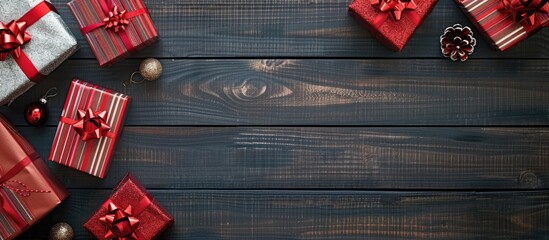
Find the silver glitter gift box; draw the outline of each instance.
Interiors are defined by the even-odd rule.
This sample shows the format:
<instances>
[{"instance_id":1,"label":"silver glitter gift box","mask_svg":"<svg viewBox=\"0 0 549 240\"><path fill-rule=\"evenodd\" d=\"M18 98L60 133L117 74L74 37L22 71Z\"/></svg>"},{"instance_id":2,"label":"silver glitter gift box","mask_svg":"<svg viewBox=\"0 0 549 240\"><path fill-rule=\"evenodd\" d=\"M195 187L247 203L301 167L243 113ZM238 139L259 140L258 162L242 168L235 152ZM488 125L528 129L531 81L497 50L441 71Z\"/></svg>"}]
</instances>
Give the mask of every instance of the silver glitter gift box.
<instances>
[{"instance_id":1,"label":"silver glitter gift box","mask_svg":"<svg viewBox=\"0 0 549 240\"><path fill-rule=\"evenodd\" d=\"M54 70L63 62L78 50L77 42L73 35L58 14L54 12L49 12L25 30L30 35L31 40L23 45L21 49L38 71L43 75L48 75ZM4 61L0 61L0 105L10 103L34 85L16 62L11 54ZM0 22L6 25L13 20L18 20L30 10L43 1L41 0L0 0Z\"/></svg>"}]
</instances>

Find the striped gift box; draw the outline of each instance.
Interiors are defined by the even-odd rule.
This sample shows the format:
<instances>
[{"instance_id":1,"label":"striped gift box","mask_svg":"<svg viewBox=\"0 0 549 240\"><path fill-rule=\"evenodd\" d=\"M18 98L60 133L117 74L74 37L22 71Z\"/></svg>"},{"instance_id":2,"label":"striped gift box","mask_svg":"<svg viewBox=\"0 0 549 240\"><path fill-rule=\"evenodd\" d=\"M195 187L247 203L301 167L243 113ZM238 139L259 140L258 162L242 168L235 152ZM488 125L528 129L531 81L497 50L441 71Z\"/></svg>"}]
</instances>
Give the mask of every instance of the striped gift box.
<instances>
[{"instance_id":1,"label":"striped gift box","mask_svg":"<svg viewBox=\"0 0 549 240\"><path fill-rule=\"evenodd\" d=\"M0 239L13 239L19 235L50 212L68 196L66 189L56 180L40 157L30 145L13 127L4 117L0 116L0 160L0 198L3 202L0 205Z\"/></svg>"},{"instance_id":2,"label":"striped gift box","mask_svg":"<svg viewBox=\"0 0 549 240\"><path fill-rule=\"evenodd\" d=\"M68 3L69 8L75 17L85 37L101 66L109 66L120 60L124 59L132 52L137 51L157 41L159 37L157 32L146 7L142 0L74 0ZM111 6L116 6L117 10L122 11L126 10L127 14L137 16L128 17L129 24L123 30L116 32L105 28L105 26L100 26L108 16L108 11L112 11ZM92 30L88 27L95 25L97 27ZM136 15L135 13L141 11L143 14Z\"/></svg>"},{"instance_id":3,"label":"striped gift box","mask_svg":"<svg viewBox=\"0 0 549 240\"><path fill-rule=\"evenodd\" d=\"M534 25L530 25L526 21L519 23L514 20L511 13L505 9L502 0L455 0L458 4L481 32L484 37L491 43L492 47L500 51L505 51L531 36L540 30L545 26L549 25L549 14L540 13L536 13L536 21Z\"/></svg>"},{"instance_id":4,"label":"striped gift box","mask_svg":"<svg viewBox=\"0 0 549 240\"><path fill-rule=\"evenodd\" d=\"M54 162L79 170L100 178L104 178L117 138L122 129L126 110L130 100L129 96L119 93L75 79L72 83L69 90L50 154L49 159ZM107 114L104 121L110 128L107 134L96 139L84 140L80 134L74 128L76 122L79 118L79 111L85 111L90 110L93 112L99 112L106 111Z\"/></svg>"},{"instance_id":5,"label":"striped gift box","mask_svg":"<svg viewBox=\"0 0 549 240\"><path fill-rule=\"evenodd\" d=\"M15 210L16 214L22 219L26 222L29 222L33 220L33 216L28 210L20 196L19 196L7 187L2 187L0 190L0 197L8 204L11 209ZM12 220L10 218L7 214L2 214L0 217L0 233L1 239L5 239L9 238L15 234L19 230L19 226Z\"/></svg>"}]
</instances>

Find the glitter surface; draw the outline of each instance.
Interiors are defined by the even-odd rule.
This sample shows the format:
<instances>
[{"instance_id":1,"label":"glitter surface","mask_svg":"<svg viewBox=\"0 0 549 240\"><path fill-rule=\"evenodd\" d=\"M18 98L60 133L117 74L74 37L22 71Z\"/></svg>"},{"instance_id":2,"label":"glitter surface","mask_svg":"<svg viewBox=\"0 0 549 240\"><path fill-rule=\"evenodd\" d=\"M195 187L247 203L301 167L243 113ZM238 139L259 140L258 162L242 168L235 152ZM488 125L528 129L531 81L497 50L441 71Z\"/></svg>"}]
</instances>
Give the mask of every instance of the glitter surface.
<instances>
[{"instance_id":1,"label":"glitter surface","mask_svg":"<svg viewBox=\"0 0 549 240\"><path fill-rule=\"evenodd\" d=\"M136 216L140 222L136 231L140 239L148 240L149 239L154 239L170 226L173 222L173 218L159 205L157 201L153 199L142 185L129 173L115 188L109 199L114 203L123 209L129 205L136 206L144 197L148 197L153 201L143 212ZM96 212L92 216L89 220L84 223L84 227L97 239L105 239L104 236L108 230L107 228L99 219L109 213L105 204Z\"/></svg>"},{"instance_id":2,"label":"glitter surface","mask_svg":"<svg viewBox=\"0 0 549 240\"><path fill-rule=\"evenodd\" d=\"M364 25L381 43L395 51L401 51L404 47L415 31L421 24L421 23L434 7L439 0L420 0L416 1L418 7L415 11L419 16L421 20L420 24L415 24L404 15L401 20L396 20L391 16L378 28L373 26L374 19L381 13L377 8L371 6L371 0L354 0L349 7L351 14L364 24Z\"/></svg>"},{"instance_id":3,"label":"glitter surface","mask_svg":"<svg viewBox=\"0 0 549 240\"><path fill-rule=\"evenodd\" d=\"M54 70L63 62L78 50L77 42L73 35L57 13L50 12L26 30L32 36L32 40L21 49L29 58L42 75L48 75ZM34 85L21 70L10 55L6 61L0 62L0 105L8 103L12 101ZM42 0L0 0L0 21L4 23L18 19L35 6Z\"/></svg>"}]
</instances>

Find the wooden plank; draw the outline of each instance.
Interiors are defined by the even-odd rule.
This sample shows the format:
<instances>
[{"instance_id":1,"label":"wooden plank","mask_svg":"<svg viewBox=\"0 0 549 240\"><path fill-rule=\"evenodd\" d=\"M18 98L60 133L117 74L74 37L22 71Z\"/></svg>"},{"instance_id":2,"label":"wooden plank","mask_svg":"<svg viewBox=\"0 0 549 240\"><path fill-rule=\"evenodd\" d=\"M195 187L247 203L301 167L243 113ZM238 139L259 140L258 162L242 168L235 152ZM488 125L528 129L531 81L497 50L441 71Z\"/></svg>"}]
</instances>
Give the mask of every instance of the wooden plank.
<instances>
[{"instance_id":1,"label":"wooden plank","mask_svg":"<svg viewBox=\"0 0 549 240\"><path fill-rule=\"evenodd\" d=\"M421 125L547 125L549 121L549 100L548 61L534 60L472 60L466 64L458 64L444 60L330 60L308 59L302 60L287 59L281 60L164 60L165 74L160 81L131 86L126 92L133 97L126 125L345 125ZM47 124L55 127L57 118L60 114L68 87L73 76L120 91L124 91L122 84L140 64L137 60L125 61L110 69L99 70L93 60L74 60L68 62L45 81L39 84L14 103L11 110L4 108L0 109L17 125L25 125L21 112L25 105L40 98L53 85L59 89L60 95L48 103L51 115Z\"/></svg>"},{"instance_id":2,"label":"wooden plank","mask_svg":"<svg viewBox=\"0 0 549 240\"><path fill-rule=\"evenodd\" d=\"M153 56L165 58L198 57L261 57L265 58L278 57L347 57L374 58L442 58L440 51L439 37L446 27L458 23L473 26L453 1L440 1L432 13L409 42L403 53L395 53L383 46L375 39L356 21L349 15L347 10L350 0L283 1L277 0L241 0L237 1L215 0L187 1L174 0L152 1L146 1L161 38L159 43L133 56L134 57L146 57ZM500 53L491 49L481 36L479 31L475 31L478 42L473 58L549 58L549 46L546 41L549 37L549 31L545 29L519 46L504 53ZM66 6L66 0L52 0L75 35L82 48L75 58L93 58L90 48L81 35L74 18Z\"/></svg>"},{"instance_id":3,"label":"wooden plank","mask_svg":"<svg viewBox=\"0 0 549 240\"><path fill-rule=\"evenodd\" d=\"M147 187L155 188L210 189L438 189L547 189L549 178L549 128L378 128L298 127L126 127L123 133L106 178L102 180L53 163L48 164L69 188L111 188L128 172L132 172L141 178ZM18 128L42 156L48 156L55 128L35 128Z\"/></svg>"},{"instance_id":4,"label":"wooden plank","mask_svg":"<svg viewBox=\"0 0 549 240\"><path fill-rule=\"evenodd\" d=\"M181 191L157 190L151 192L175 217L175 225L160 239L316 239L457 239L545 239L549 233L549 192L476 193L472 192L460 193L414 192L342 192L286 191ZM109 190L72 190L72 195L63 206L57 209L38 225L30 230L22 239L42 239L56 221L68 221L76 230L76 239L86 239L88 235L81 225L92 212L107 198Z\"/></svg>"}]
</instances>

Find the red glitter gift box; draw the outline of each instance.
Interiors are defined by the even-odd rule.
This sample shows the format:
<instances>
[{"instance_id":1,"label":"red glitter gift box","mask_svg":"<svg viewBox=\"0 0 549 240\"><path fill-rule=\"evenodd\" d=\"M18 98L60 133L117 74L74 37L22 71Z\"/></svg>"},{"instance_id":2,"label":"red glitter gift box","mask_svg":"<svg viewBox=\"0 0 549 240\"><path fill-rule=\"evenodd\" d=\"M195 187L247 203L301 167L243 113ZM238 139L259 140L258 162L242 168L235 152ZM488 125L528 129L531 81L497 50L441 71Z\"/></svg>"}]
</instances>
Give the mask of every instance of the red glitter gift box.
<instances>
[{"instance_id":1,"label":"red glitter gift box","mask_svg":"<svg viewBox=\"0 0 549 240\"><path fill-rule=\"evenodd\" d=\"M500 51L504 51L516 45L525 39L531 36L543 28L549 25L549 2L542 0L532 0L528 1L514 0L455 0L485 37L491 43L492 47Z\"/></svg>"},{"instance_id":2,"label":"red glitter gift box","mask_svg":"<svg viewBox=\"0 0 549 240\"><path fill-rule=\"evenodd\" d=\"M350 13L358 19L371 33L375 37L383 44L394 51L401 51L404 47L415 31L435 6L438 0L354 0L349 7Z\"/></svg>"},{"instance_id":3,"label":"red glitter gift box","mask_svg":"<svg viewBox=\"0 0 549 240\"><path fill-rule=\"evenodd\" d=\"M85 37L101 66L109 66L120 60L124 59L131 53L139 50L157 41L159 37L151 18L148 10L142 0L74 0L68 3L69 8L77 20L82 33Z\"/></svg>"},{"instance_id":4,"label":"red glitter gift box","mask_svg":"<svg viewBox=\"0 0 549 240\"><path fill-rule=\"evenodd\" d=\"M67 191L55 178L40 157L31 146L13 127L4 117L0 116L0 160L0 199L2 203L0 207L0 239L13 239L27 229L46 215L68 197Z\"/></svg>"},{"instance_id":5,"label":"red glitter gift box","mask_svg":"<svg viewBox=\"0 0 549 240\"><path fill-rule=\"evenodd\" d=\"M49 159L60 164L82 171L100 178L104 178L117 138L122 129L126 110L130 100L129 96L119 93L75 79L70 86L50 154Z\"/></svg>"},{"instance_id":6,"label":"red glitter gift box","mask_svg":"<svg viewBox=\"0 0 549 240\"><path fill-rule=\"evenodd\" d=\"M148 240L157 238L160 234L173 224L174 220L132 175L128 173L115 188L110 197L102 204L101 208L84 223L84 227L97 239L133 239Z\"/></svg>"}]
</instances>

